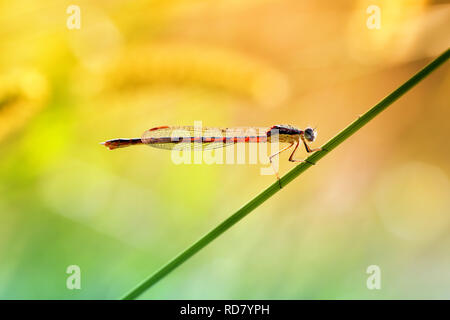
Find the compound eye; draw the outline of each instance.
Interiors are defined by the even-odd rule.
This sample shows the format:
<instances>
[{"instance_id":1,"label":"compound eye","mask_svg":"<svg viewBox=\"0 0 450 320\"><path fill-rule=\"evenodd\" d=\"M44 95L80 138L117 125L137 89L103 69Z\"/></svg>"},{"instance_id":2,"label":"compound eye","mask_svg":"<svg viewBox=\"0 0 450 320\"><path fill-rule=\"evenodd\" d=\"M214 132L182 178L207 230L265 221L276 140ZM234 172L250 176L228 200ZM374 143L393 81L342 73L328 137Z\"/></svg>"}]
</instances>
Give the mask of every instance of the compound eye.
<instances>
[{"instance_id":1,"label":"compound eye","mask_svg":"<svg viewBox=\"0 0 450 320\"><path fill-rule=\"evenodd\" d=\"M314 130L311 128L307 128L305 131L305 138L309 141L311 142L315 140L315 135L316 137Z\"/></svg>"}]
</instances>

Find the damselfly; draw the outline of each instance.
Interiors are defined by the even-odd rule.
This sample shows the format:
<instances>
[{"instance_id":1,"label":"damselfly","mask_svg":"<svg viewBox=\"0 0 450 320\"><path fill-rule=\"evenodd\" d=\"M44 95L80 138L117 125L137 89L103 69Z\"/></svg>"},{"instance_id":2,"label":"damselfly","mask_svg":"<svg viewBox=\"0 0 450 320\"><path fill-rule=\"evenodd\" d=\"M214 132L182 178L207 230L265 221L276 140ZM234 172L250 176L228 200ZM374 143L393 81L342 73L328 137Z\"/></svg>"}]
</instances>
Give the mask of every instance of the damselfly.
<instances>
[{"instance_id":1,"label":"damselfly","mask_svg":"<svg viewBox=\"0 0 450 320\"><path fill-rule=\"evenodd\" d=\"M163 126L150 129L144 132L141 138L121 139L113 139L102 143L111 150L114 149L143 144L162 149L175 150L204 150L220 148L239 143L268 143L275 142L288 143L289 145L269 156L270 163L273 165L272 158L296 145L295 146L289 158L290 162L304 162L304 160L293 159L301 140L308 153L321 150L320 148L312 148L307 144L313 142L316 138L318 132L314 129L309 127L303 130L287 125L274 125L276 126L262 128L250 127L228 128L197 127L195 126ZM273 168L278 179L279 179L277 171Z\"/></svg>"}]
</instances>

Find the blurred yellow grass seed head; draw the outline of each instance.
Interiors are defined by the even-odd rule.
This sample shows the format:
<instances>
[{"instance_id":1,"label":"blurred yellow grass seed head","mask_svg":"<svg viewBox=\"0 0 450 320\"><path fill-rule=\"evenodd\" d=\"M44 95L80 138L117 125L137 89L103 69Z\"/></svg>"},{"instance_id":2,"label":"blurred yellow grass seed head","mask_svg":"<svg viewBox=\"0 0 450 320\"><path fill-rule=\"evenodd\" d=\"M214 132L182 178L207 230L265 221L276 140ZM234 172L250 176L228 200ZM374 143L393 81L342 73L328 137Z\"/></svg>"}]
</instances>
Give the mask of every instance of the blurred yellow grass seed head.
<instances>
[{"instance_id":1,"label":"blurred yellow grass seed head","mask_svg":"<svg viewBox=\"0 0 450 320\"><path fill-rule=\"evenodd\" d=\"M436 238L447 229L450 222L450 184L445 172L437 167L428 164L412 162L392 170L382 177L377 187L376 193L376 204L378 213L387 229L395 235L403 239L420 242L426 242Z\"/></svg>"},{"instance_id":2,"label":"blurred yellow grass seed head","mask_svg":"<svg viewBox=\"0 0 450 320\"><path fill-rule=\"evenodd\" d=\"M118 63L112 66L106 76L110 86L124 88L147 84L160 84L201 86L228 91L233 94L240 95L253 99L260 105L270 107L279 106L289 95L289 82L284 74L262 61L236 52L210 47L179 44L156 44L143 47L135 47L124 51Z\"/></svg>"},{"instance_id":3,"label":"blurred yellow grass seed head","mask_svg":"<svg viewBox=\"0 0 450 320\"><path fill-rule=\"evenodd\" d=\"M47 81L43 75L35 70L23 69L17 69L0 75L0 141L23 126L37 113L42 109L48 96L49 89Z\"/></svg>"}]
</instances>

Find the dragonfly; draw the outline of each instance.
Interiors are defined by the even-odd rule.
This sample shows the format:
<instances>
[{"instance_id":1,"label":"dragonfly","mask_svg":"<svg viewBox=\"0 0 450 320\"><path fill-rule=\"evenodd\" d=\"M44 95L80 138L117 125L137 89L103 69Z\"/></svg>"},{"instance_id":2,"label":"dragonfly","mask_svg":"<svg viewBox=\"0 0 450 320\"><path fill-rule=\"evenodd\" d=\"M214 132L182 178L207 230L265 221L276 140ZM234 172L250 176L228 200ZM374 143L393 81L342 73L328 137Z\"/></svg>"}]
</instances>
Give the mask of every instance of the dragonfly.
<instances>
[{"instance_id":1,"label":"dragonfly","mask_svg":"<svg viewBox=\"0 0 450 320\"><path fill-rule=\"evenodd\" d=\"M279 181L281 181L277 171L273 165L273 158L278 155L294 146L294 148L289 158L289 162L305 162L305 160L294 159L294 156L300 144L303 144L307 153L310 153L321 150L321 148L312 148L308 145L316 140L317 132L315 128L308 127L304 130L288 125L275 125L270 127L244 127L228 128L208 127L186 126L165 126L155 127L145 131L141 138L134 138L124 139L122 138L109 140L101 143L111 150L136 145L147 145L156 148L170 150L208 150L225 147L239 143L268 143L275 142L288 143L288 146L276 152L269 156L269 160Z\"/></svg>"}]
</instances>

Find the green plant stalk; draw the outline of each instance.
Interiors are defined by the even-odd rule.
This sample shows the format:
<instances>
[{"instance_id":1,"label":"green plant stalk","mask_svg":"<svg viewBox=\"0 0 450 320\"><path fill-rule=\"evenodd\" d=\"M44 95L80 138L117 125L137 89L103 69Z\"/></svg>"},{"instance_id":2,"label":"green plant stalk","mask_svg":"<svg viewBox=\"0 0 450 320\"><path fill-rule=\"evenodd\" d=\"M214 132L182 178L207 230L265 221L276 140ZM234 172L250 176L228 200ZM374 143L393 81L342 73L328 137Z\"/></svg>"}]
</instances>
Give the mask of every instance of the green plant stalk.
<instances>
[{"instance_id":1,"label":"green plant stalk","mask_svg":"<svg viewBox=\"0 0 450 320\"><path fill-rule=\"evenodd\" d=\"M433 71L450 58L450 49L448 49L402 85L357 119L338 134L322 146L322 150L316 152L307 158L306 161L298 165L281 178L281 183L284 188L289 183L348 138L394 102ZM239 221L280 190L279 183L275 182L236 212L173 259L126 294L122 299L135 299L152 286L219 236Z\"/></svg>"}]
</instances>

